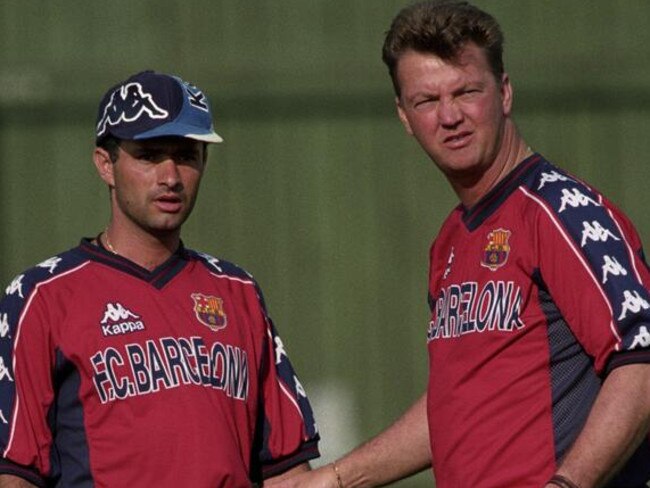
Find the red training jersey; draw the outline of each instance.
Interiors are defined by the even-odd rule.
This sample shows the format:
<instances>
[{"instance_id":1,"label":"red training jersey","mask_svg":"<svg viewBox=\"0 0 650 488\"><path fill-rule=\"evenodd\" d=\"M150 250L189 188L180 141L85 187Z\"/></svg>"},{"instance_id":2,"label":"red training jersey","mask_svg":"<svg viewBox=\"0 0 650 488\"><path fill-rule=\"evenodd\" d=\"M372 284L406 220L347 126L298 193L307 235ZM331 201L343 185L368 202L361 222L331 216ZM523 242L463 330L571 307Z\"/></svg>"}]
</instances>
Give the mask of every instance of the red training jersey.
<instances>
[{"instance_id":1,"label":"red training jersey","mask_svg":"<svg viewBox=\"0 0 650 488\"><path fill-rule=\"evenodd\" d=\"M0 304L0 473L16 474L40 486L167 487L246 487L318 455L318 435L308 399L290 364L283 345L266 311L259 287L248 273L225 261L181 247L165 264L150 272L83 239L80 246L44 262L14 279Z\"/></svg>"},{"instance_id":2,"label":"red training jersey","mask_svg":"<svg viewBox=\"0 0 650 488\"><path fill-rule=\"evenodd\" d=\"M431 249L429 299L432 315L428 331L430 373L428 393L428 414L434 470L438 488L541 487L553 475L559 461L580 432L606 374L614 368L632 362L650 362L650 275L643 257L640 239L629 220L598 192L535 154L520 164L472 209L456 208L445 221ZM650 479L650 451L645 443L613 486L640 486L640 480Z\"/></svg>"}]
</instances>

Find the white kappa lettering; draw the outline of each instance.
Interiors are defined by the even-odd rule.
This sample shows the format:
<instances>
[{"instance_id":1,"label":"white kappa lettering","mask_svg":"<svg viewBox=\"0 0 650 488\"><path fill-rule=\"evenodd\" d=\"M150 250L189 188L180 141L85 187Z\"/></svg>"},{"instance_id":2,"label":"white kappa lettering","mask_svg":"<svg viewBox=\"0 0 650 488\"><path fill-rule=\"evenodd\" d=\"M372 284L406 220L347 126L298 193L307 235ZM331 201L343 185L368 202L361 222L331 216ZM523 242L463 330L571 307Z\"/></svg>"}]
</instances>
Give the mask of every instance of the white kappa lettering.
<instances>
[{"instance_id":1,"label":"white kappa lettering","mask_svg":"<svg viewBox=\"0 0 650 488\"><path fill-rule=\"evenodd\" d=\"M110 324L105 324L101 325L102 332L104 336L108 336L121 335L138 331L144 330L144 323L141 321L132 322L134 321L126 321L126 322Z\"/></svg>"},{"instance_id":2,"label":"white kappa lettering","mask_svg":"<svg viewBox=\"0 0 650 488\"><path fill-rule=\"evenodd\" d=\"M644 347L642 348L650 347L650 333L646 326L640 326L638 334L634 337L634 341L629 348L629 351L638 347Z\"/></svg>"},{"instance_id":3,"label":"white kappa lettering","mask_svg":"<svg viewBox=\"0 0 650 488\"><path fill-rule=\"evenodd\" d=\"M8 378L8 380L12 382L14 381L10 374L9 369L5 366L3 357L0 357L0 381L6 379L4 378Z\"/></svg>"},{"instance_id":4,"label":"white kappa lettering","mask_svg":"<svg viewBox=\"0 0 650 488\"><path fill-rule=\"evenodd\" d=\"M283 343L279 336L275 336L277 337L274 337L275 347L276 362L275 363L276 365L281 363L282 357L283 356L287 356L286 352L284 348Z\"/></svg>"},{"instance_id":5,"label":"white kappa lettering","mask_svg":"<svg viewBox=\"0 0 650 488\"><path fill-rule=\"evenodd\" d=\"M9 329L8 314L4 313L0 315L0 338L8 337Z\"/></svg>"},{"instance_id":6,"label":"white kappa lettering","mask_svg":"<svg viewBox=\"0 0 650 488\"><path fill-rule=\"evenodd\" d=\"M644 299L640 295L637 291L632 292L628 290L624 290L624 301L622 304L622 310L621 314L618 318L619 321L626 318L628 312L637 313L641 311L650 308L650 304Z\"/></svg>"},{"instance_id":7,"label":"white kappa lettering","mask_svg":"<svg viewBox=\"0 0 650 488\"><path fill-rule=\"evenodd\" d=\"M22 290L22 280L24 276L25 275L19 275L14 279L6 289L6 293L7 295L11 295L17 292L20 297L24 298Z\"/></svg>"},{"instance_id":8,"label":"white kappa lettering","mask_svg":"<svg viewBox=\"0 0 650 488\"><path fill-rule=\"evenodd\" d=\"M576 188L571 191L565 188L562 191L561 206L558 213L562 213L566 209L567 205L574 208L591 205L600 206L600 204L586 195L581 192Z\"/></svg>"},{"instance_id":9,"label":"white kappa lettering","mask_svg":"<svg viewBox=\"0 0 650 488\"><path fill-rule=\"evenodd\" d=\"M294 375L294 380L297 393L301 396L305 398L307 397L306 391L304 389L302 385L298 379L297 376Z\"/></svg>"},{"instance_id":10,"label":"white kappa lettering","mask_svg":"<svg viewBox=\"0 0 650 488\"><path fill-rule=\"evenodd\" d=\"M58 265L62 260L62 259L57 257L53 257L48 259L37 265L39 267L48 269L49 273L53 274Z\"/></svg>"},{"instance_id":11,"label":"white kappa lettering","mask_svg":"<svg viewBox=\"0 0 650 488\"><path fill-rule=\"evenodd\" d=\"M0 411L0 421L5 424L8 424L8 422L4 415L3 411L1 409Z\"/></svg>"},{"instance_id":12,"label":"white kappa lettering","mask_svg":"<svg viewBox=\"0 0 650 488\"><path fill-rule=\"evenodd\" d=\"M454 251L454 247L452 246L450 254L447 263L447 265L443 274L443 280L446 279L451 270L451 267L453 263L455 256Z\"/></svg>"},{"instance_id":13,"label":"white kappa lettering","mask_svg":"<svg viewBox=\"0 0 650 488\"><path fill-rule=\"evenodd\" d=\"M204 94L196 87L185 81L185 90L188 96L188 99L191 105L205 112L209 112L206 99Z\"/></svg>"},{"instance_id":14,"label":"white kappa lettering","mask_svg":"<svg viewBox=\"0 0 650 488\"><path fill-rule=\"evenodd\" d=\"M208 254L204 253L199 253L199 255L203 257L206 261L218 271L223 273L223 269L219 266L220 261L219 259Z\"/></svg>"},{"instance_id":15,"label":"white kappa lettering","mask_svg":"<svg viewBox=\"0 0 650 488\"><path fill-rule=\"evenodd\" d=\"M542 173L542 177L538 189L541 189L547 183L554 183L560 181L570 181L570 178L566 177L567 176L562 175L556 171L552 171L549 173Z\"/></svg>"},{"instance_id":16,"label":"white kappa lettering","mask_svg":"<svg viewBox=\"0 0 650 488\"><path fill-rule=\"evenodd\" d=\"M602 267L603 275L602 283L605 284L607 281L609 274L616 276L620 276L621 275L626 276L628 273L626 269L617 261L615 257L611 257L605 254L604 259L604 263Z\"/></svg>"},{"instance_id":17,"label":"white kappa lettering","mask_svg":"<svg viewBox=\"0 0 650 488\"><path fill-rule=\"evenodd\" d=\"M587 240L606 242L610 237L616 241L620 241L620 238L616 237L611 231L605 228L597 221L592 221L591 223L584 221L583 224L583 228L581 246L582 247L586 246Z\"/></svg>"}]
</instances>

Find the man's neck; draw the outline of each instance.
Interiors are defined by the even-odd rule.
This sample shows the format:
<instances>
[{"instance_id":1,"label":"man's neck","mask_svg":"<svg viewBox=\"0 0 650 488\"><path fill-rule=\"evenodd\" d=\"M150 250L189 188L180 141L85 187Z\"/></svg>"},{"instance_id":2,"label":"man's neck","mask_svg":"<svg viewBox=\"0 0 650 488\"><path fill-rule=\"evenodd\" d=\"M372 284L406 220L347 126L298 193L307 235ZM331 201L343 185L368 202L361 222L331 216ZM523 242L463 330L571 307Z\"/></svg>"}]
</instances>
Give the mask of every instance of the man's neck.
<instances>
[{"instance_id":1,"label":"man's neck","mask_svg":"<svg viewBox=\"0 0 650 488\"><path fill-rule=\"evenodd\" d=\"M501 145L493 163L482 173L463 180L459 178L449 178L451 185L465 208L471 208L477 203L518 165L533 153L531 149L521 137L512 121L508 119Z\"/></svg>"},{"instance_id":2,"label":"man's neck","mask_svg":"<svg viewBox=\"0 0 650 488\"><path fill-rule=\"evenodd\" d=\"M180 244L180 231L175 231L168 234L153 235L141 229L133 232L128 232L111 223L106 229L101 237L102 245L111 252L127 259L150 271L156 268L165 262L178 248Z\"/></svg>"}]
</instances>

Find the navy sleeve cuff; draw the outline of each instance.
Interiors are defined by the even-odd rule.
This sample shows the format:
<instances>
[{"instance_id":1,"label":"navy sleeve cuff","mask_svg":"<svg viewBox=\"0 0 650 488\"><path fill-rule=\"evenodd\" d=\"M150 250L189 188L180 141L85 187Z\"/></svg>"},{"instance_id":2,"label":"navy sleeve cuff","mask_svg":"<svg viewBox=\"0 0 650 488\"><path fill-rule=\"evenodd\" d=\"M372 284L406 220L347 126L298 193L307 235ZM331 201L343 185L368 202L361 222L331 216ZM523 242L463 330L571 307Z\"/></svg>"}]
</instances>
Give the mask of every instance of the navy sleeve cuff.
<instances>
[{"instance_id":1,"label":"navy sleeve cuff","mask_svg":"<svg viewBox=\"0 0 650 488\"><path fill-rule=\"evenodd\" d=\"M45 488L46 484L45 481L35 469L17 464L5 458L0 458L0 474L4 474L19 477L40 488Z\"/></svg>"},{"instance_id":2,"label":"navy sleeve cuff","mask_svg":"<svg viewBox=\"0 0 650 488\"><path fill-rule=\"evenodd\" d=\"M292 468L297 465L319 457L321 456L318 447L318 439L314 439L302 445L299 451L289 456L279 459L274 460L272 463L265 464L262 468L262 477L265 479L282 473Z\"/></svg>"},{"instance_id":3,"label":"navy sleeve cuff","mask_svg":"<svg viewBox=\"0 0 650 488\"><path fill-rule=\"evenodd\" d=\"M612 371L618 367L631 364L637 364L650 363L650 350L639 350L637 351L626 351L613 353L609 359L603 375L605 376L609 375Z\"/></svg>"}]
</instances>

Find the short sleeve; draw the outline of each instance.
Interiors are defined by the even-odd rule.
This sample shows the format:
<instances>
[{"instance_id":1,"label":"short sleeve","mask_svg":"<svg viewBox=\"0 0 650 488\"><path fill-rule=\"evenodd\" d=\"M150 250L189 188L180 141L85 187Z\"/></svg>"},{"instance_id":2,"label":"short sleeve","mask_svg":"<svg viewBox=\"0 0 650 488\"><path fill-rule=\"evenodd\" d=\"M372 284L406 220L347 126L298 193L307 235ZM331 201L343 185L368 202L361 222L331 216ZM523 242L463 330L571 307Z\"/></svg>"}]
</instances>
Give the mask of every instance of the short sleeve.
<instances>
[{"instance_id":1,"label":"short sleeve","mask_svg":"<svg viewBox=\"0 0 650 488\"><path fill-rule=\"evenodd\" d=\"M536 190L540 205L535 232L541 276L551 295L578 340L594 361L597 372L605 374L615 367L632 362L650 362L650 297L648 290L650 279L637 232L627 217L596 191L566 175L555 171L543 174Z\"/></svg>"},{"instance_id":2,"label":"short sleeve","mask_svg":"<svg viewBox=\"0 0 650 488\"><path fill-rule=\"evenodd\" d=\"M261 377L262 401L258 422L259 436L255 460L263 478L279 474L296 465L319 456L318 444L319 436L312 409L306 393L293 368L284 345L272 321L266 312L261 292L258 292L265 319L266 334Z\"/></svg>"},{"instance_id":3,"label":"short sleeve","mask_svg":"<svg viewBox=\"0 0 650 488\"><path fill-rule=\"evenodd\" d=\"M20 476L37 485L43 484L43 478L50 468L49 455L52 437L47 421L47 413L53 398L51 355L43 305L38 296L37 290L25 275L20 275L7 287L5 296L0 303L0 446L2 450L2 461L0 465L0 473Z\"/></svg>"}]
</instances>

